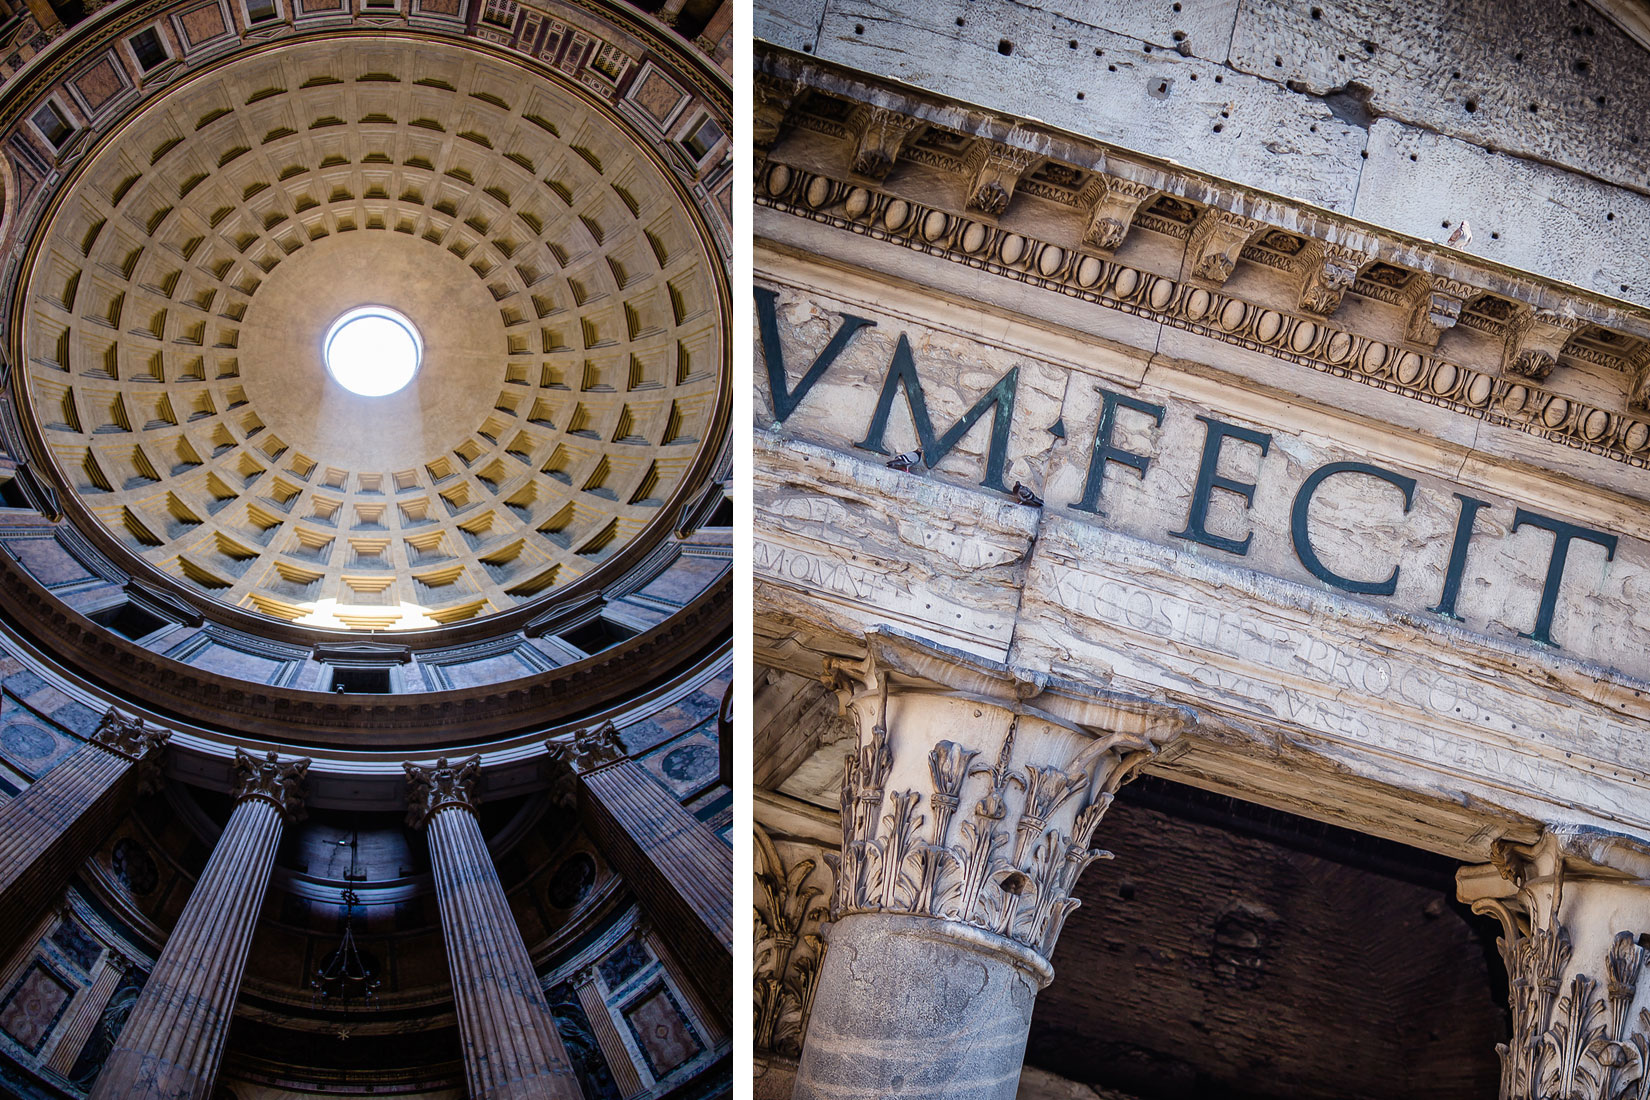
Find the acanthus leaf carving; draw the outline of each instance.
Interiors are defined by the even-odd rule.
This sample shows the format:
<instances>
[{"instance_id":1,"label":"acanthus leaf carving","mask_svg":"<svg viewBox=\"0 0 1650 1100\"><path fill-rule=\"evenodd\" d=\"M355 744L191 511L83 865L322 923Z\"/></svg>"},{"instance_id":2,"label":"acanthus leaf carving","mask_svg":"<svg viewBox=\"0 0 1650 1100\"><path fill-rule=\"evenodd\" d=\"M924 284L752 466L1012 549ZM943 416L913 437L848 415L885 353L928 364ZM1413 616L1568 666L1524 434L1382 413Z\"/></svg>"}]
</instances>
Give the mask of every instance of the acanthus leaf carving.
<instances>
[{"instance_id":1,"label":"acanthus leaf carving","mask_svg":"<svg viewBox=\"0 0 1650 1100\"><path fill-rule=\"evenodd\" d=\"M895 762L897 733L890 733L885 678L879 712L857 753L846 757L841 798L844 840L834 917L863 912L895 912L953 921L997 933L1046 956L1052 950L1067 915L1079 904L1072 894L1082 870L1111 854L1089 847L1118 785L1159 748L1144 738L1110 734L1068 749L1069 759L1049 763L1020 758L1022 714L1013 713L991 764L974 763L982 750L945 739L932 744L926 756L931 790L884 789ZM1086 799L1067 825L1071 804ZM925 793L930 815L921 813Z\"/></svg>"},{"instance_id":2,"label":"acanthus leaf carving","mask_svg":"<svg viewBox=\"0 0 1650 1100\"><path fill-rule=\"evenodd\" d=\"M1544 380L1551 372L1564 345L1582 323L1579 318L1549 309L1522 309L1507 324L1502 362L1502 373L1536 381Z\"/></svg>"},{"instance_id":3,"label":"acanthus leaf carving","mask_svg":"<svg viewBox=\"0 0 1650 1100\"><path fill-rule=\"evenodd\" d=\"M796 859L787 867L771 837L759 826L754 829L757 854L755 873L754 922L755 1020L754 1047L794 1057L799 1055L826 949L828 909L815 903L827 890L811 882L820 864L810 858Z\"/></svg>"},{"instance_id":4,"label":"acanthus leaf carving","mask_svg":"<svg viewBox=\"0 0 1650 1100\"><path fill-rule=\"evenodd\" d=\"M594 726L580 728L547 740L545 746L553 767L565 774L582 775L628 758L629 751L615 725L609 720Z\"/></svg>"},{"instance_id":5,"label":"acanthus leaf carving","mask_svg":"<svg viewBox=\"0 0 1650 1100\"><path fill-rule=\"evenodd\" d=\"M234 795L236 803L253 799L265 801L275 806L290 823L304 818L305 781L311 761L305 758L282 762L273 749L260 758L237 747L234 768L236 781Z\"/></svg>"},{"instance_id":6,"label":"acanthus leaf carving","mask_svg":"<svg viewBox=\"0 0 1650 1100\"><path fill-rule=\"evenodd\" d=\"M480 756L474 755L454 765L445 757L437 760L434 765L422 765L405 761L402 766L406 775L408 805L407 822L410 827L422 827L440 810L449 806L458 806L473 811L477 808L476 787L480 774Z\"/></svg>"},{"instance_id":7,"label":"acanthus leaf carving","mask_svg":"<svg viewBox=\"0 0 1650 1100\"><path fill-rule=\"evenodd\" d=\"M171 735L170 731L146 725L141 718L125 716L111 706L101 718L89 739L92 744L130 760L145 765L144 772L151 779L155 778L155 759L164 748Z\"/></svg>"},{"instance_id":8,"label":"acanthus leaf carving","mask_svg":"<svg viewBox=\"0 0 1650 1100\"><path fill-rule=\"evenodd\" d=\"M1576 936L1560 917L1566 892L1574 887L1558 847L1545 839L1532 847L1498 844L1491 857L1496 870L1517 888L1514 895L1472 899L1473 912L1496 915L1504 930L1497 943L1508 974L1512 1036L1497 1048L1502 1067L1499 1100L1650 1100L1650 1010L1631 1013L1650 952L1640 947L1633 931L1618 931L1594 971L1585 958L1573 969ZM1545 905L1533 887L1537 883L1547 890Z\"/></svg>"}]
</instances>

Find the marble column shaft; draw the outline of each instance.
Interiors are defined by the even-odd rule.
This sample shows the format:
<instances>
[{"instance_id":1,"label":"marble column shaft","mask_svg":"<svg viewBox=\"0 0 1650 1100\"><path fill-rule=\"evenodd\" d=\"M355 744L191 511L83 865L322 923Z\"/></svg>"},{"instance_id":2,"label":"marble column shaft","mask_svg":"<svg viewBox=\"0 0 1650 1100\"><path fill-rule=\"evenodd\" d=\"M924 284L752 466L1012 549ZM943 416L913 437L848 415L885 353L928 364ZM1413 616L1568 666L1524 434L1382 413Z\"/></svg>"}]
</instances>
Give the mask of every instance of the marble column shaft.
<instances>
[{"instance_id":1,"label":"marble column shaft","mask_svg":"<svg viewBox=\"0 0 1650 1100\"><path fill-rule=\"evenodd\" d=\"M584 816L592 837L640 900L652 926L697 985L706 1002L725 1022L732 1002L732 860L730 847L688 811L641 764L625 759L580 776Z\"/></svg>"},{"instance_id":2,"label":"marble column shaft","mask_svg":"<svg viewBox=\"0 0 1650 1100\"><path fill-rule=\"evenodd\" d=\"M593 1032L612 1073L616 1087L625 1100L643 1091L643 1082L623 1041L605 1000L596 986L594 974L588 969L576 977L576 993L590 1023Z\"/></svg>"},{"instance_id":3,"label":"marble column shaft","mask_svg":"<svg viewBox=\"0 0 1650 1100\"><path fill-rule=\"evenodd\" d=\"M54 1048L46 1061L47 1067L62 1075L67 1076L83 1046L100 1020L109 1000L129 965L126 960L112 952L107 952L91 985L72 1007L70 1020L64 1026Z\"/></svg>"},{"instance_id":4,"label":"marble column shaft","mask_svg":"<svg viewBox=\"0 0 1650 1100\"><path fill-rule=\"evenodd\" d=\"M0 948L15 948L14 938L31 925L41 912L61 898L70 878L129 810L139 789L138 765L159 748L167 735L108 715L93 740L83 744L18 795L0 806ZM122 743L111 736L111 728L119 726L115 732L137 733Z\"/></svg>"},{"instance_id":5,"label":"marble column shaft","mask_svg":"<svg viewBox=\"0 0 1650 1100\"><path fill-rule=\"evenodd\" d=\"M579 1100L582 1094L487 847L473 807L472 789L480 764L474 758L454 768L442 759L432 769L408 765L412 823L425 825L456 1009L461 1033L470 1100Z\"/></svg>"},{"instance_id":6,"label":"marble column shaft","mask_svg":"<svg viewBox=\"0 0 1650 1100\"><path fill-rule=\"evenodd\" d=\"M261 761L237 752L237 764L242 774L237 804L91 1092L91 1100L207 1100L220 1065L246 961L286 819L301 806L296 790L309 761L280 765L272 752Z\"/></svg>"}]
</instances>

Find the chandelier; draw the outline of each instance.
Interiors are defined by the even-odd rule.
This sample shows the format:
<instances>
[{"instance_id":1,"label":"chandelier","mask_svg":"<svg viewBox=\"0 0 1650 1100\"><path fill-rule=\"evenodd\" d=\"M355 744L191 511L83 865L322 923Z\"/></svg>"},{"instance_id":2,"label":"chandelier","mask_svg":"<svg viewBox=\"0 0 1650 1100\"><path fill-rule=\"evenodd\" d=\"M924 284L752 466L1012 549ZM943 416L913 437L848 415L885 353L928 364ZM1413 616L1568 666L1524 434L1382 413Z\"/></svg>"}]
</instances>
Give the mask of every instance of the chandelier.
<instances>
[{"instance_id":1,"label":"chandelier","mask_svg":"<svg viewBox=\"0 0 1650 1100\"><path fill-rule=\"evenodd\" d=\"M357 1004L368 1005L374 1001L381 982L372 968L368 966L356 943L353 928L353 910L362 903L353 888L347 887L340 892L345 909L340 943L326 958L311 980L312 1002L318 1006L333 1007L346 1013ZM365 877L358 869L358 836L353 831L348 842L351 852L349 869L345 874L346 881L360 881ZM349 1038L353 1028L346 1022L338 1025L337 1035L340 1040Z\"/></svg>"}]
</instances>

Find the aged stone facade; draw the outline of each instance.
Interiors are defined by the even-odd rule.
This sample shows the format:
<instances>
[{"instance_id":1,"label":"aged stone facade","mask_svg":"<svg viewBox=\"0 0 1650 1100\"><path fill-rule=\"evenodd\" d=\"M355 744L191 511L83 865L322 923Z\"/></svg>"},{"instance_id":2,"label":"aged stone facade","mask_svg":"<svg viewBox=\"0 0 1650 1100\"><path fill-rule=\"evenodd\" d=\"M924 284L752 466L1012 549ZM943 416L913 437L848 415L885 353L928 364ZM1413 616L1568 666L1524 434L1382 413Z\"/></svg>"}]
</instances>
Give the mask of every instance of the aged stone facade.
<instances>
[{"instance_id":1,"label":"aged stone facade","mask_svg":"<svg viewBox=\"0 0 1650 1100\"><path fill-rule=\"evenodd\" d=\"M404 1096L431 1099L723 1097L731 1091L731 705L731 4L422 0L194 0L51 5L43 1L5 14L10 54L0 66L0 731L0 1094L35 1100ZM335 330L360 310L398 325L414 355L400 389L349 384L384 366L382 331L353 362L334 362Z\"/></svg>"},{"instance_id":2,"label":"aged stone facade","mask_svg":"<svg viewBox=\"0 0 1650 1100\"><path fill-rule=\"evenodd\" d=\"M883 7L845 0L776 0L756 5L755 176L756 1026L758 1095L1389 1097L1645 1095L1646 795L1646 463L1650 460L1645 186L1629 167L1649 91L1635 82L1650 39L1632 5L1097 3L1063 11L1012 2Z\"/></svg>"}]
</instances>

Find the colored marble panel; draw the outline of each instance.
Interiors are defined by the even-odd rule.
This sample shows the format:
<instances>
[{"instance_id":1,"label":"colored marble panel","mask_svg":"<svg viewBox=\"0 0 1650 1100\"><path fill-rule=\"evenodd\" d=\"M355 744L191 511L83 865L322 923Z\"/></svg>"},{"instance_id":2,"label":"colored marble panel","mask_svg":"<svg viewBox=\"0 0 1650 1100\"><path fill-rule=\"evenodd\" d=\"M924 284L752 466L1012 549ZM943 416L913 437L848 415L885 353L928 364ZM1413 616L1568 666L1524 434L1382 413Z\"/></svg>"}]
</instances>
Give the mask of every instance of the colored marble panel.
<instances>
[{"instance_id":1,"label":"colored marble panel","mask_svg":"<svg viewBox=\"0 0 1650 1100\"><path fill-rule=\"evenodd\" d=\"M274 683L287 667L287 662L261 656L219 644L210 644L201 649L186 662L199 669L257 682Z\"/></svg>"},{"instance_id":2,"label":"colored marble panel","mask_svg":"<svg viewBox=\"0 0 1650 1100\"><path fill-rule=\"evenodd\" d=\"M33 722L12 720L0 728L0 746L10 758L24 762L34 762L43 760L53 755L58 746L58 740L52 732Z\"/></svg>"},{"instance_id":3,"label":"colored marble panel","mask_svg":"<svg viewBox=\"0 0 1650 1100\"><path fill-rule=\"evenodd\" d=\"M654 987L639 1000L624 1010L624 1015L655 1077L662 1077L703 1051L702 1044L668 990L662 984Z\"/></svg>"},{"instance_id":4,"label":"colored marble panel","mask_svg":"<svg viewBox=\"0 0 1650 1100\"><path fill-rule=\"evenodd\" d=\"M29 968L0 1006L0 1029L31 1053L37 1052L51 1033L72 999L73 989L37 960Z\"/></svg>"},{"instance_id":5,"label":"colored marble panel","mask_svg":"<svg viewBox=\"0 0 1650 1100\"><path fill-rule=\"evenodd\" d=\"M189 9L176 18L189 45L194 46L228 33L228 28L222 8L215 2Z\"/></svg>"},{"instance_id":6,"label":"colored marble panel","mask_svg":"<svg viewBox=\"0 0 1650 1100\"><path fill-rule=\"evenodd\" d=\"M685 605L695 598L731 567L731 560L682 555L666 570L640 590L641 595Z\"/></svg>"},{"instance_id":7,"label":"colored marble panel","mask_svg":"<svg viewBox=\"0 0 1650 1100\"><path fill-rule=\"evenodd\" d=\"M73 918L65 918L51 935L51 942L60 949L69 960L83 972L89 972L102 955L103 945L95 939Z\"/></svg>"},{"instance_id":8,"label":"colored marble panel","mask_svg":"<svg viewBox=\"0 0 1650 1100\"><path fill-rule=\"evenodd\" d=\"M631 91L631 99L662 127L676 111L687 97L685 93L659 71L650 69Z\"/></svg>"},{"instance_id":9,"label":"colored marble panel","mask_svg":"<svg viewBox=\"0 0 1650 1100\"><path fill-rule=\"evenodd\" d=\"M92 579L94 575L77 559L53 539L46 538L6 539L3 546L34 579L49 588L55 588Z\"/></svg>"},{"instance_id":10,"label":"colored marble panel","mask_svg":"<svg viewBox=\"0 0 1650 1100\"><path fill-rule=\"evenodd\" d=\"M695 732L652 753L642 761L649 771L680 799L697 792L718 778L720 757L716 739L703 732Z\"/></svg>"},{"instance_id":11,"label":"colored marble panel","mask_svg":"<svg viewBox=\"0 0 1650 1100\"><path fill-rule=\"evenodd\" d=\"M112 57L107 56L73 79L73 85L91 112L95 113L128 87L124 73L117 67Z\"/></svg>"}]
</instances>

